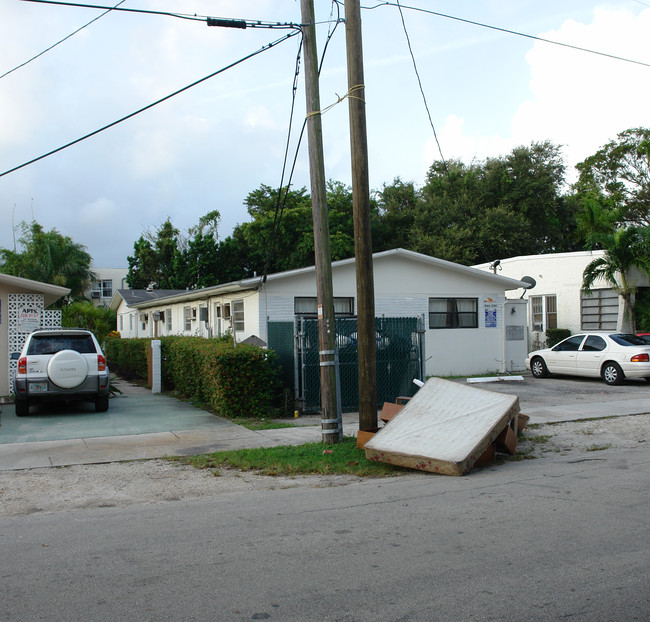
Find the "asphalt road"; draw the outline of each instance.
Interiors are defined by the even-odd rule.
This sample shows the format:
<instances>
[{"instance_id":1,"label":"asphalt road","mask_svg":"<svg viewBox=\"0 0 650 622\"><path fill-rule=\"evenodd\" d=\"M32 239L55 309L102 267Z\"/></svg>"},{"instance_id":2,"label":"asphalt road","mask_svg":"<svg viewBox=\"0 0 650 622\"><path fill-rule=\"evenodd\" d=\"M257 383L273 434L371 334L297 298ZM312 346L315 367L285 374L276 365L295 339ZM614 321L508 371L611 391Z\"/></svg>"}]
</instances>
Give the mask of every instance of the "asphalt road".
<instances>
[{"instance_id":1,"label":"asphalt road","mask_svg":"<svg viewBox=\"0 0 650 622\"><path fill-rule=\"evenodd\" d=\"M501 620L528 622L571 619L586 622L648 620L650 608L650 455L646 449L612 450L605 452L548 456L545 460L507 463L459 479L425 474L379 480L369 480L338 487L267 490L164 503L29 515L0 520L0 620L7 622L42 619L52 621L230 621L266 619L280 621L438 621Z\"/></svg>"}]
</instances>

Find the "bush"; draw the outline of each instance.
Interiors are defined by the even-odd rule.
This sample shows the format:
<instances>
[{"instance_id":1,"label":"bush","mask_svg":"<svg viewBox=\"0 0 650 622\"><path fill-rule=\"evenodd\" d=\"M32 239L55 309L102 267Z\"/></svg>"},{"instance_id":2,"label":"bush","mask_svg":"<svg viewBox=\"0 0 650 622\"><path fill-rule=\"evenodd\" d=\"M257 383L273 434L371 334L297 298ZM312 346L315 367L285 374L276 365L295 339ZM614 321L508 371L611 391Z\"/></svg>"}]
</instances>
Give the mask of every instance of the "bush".
<instances>
[{"instance_id":1,"label":"bush","mask_svg":"<svg viewBox=\"0 0 650 622\"><path fill-rule=\"evenodd\" d=\"M148 378L148 364L147 353L151 339L122 339L118 337L107 337L104 347L108 365L111 369L127 380L137 380L147 382Z\"/></svg>"},{"instance_id":2,"label":"bush","mask_svg":"<svg viewBox=\"0 0 650 622\"><path fill-rule=\"evenodd\" d=\"M557 328L555 329L548 329L546 332L546 341L547 347L552 347L564 339L570 336L571 334L570 330Z\"/></svg>"},{"instance_id":3,"label":"bush","mask_svg":"<svg viewBox=\"0 0 650 622\"><path fill-rule=\"evenodd\" d=\"M251 346L240 344L236 346L229 340L174 336L161 338L162 383L165 390L173 390L190 399L204 404L219 415L230 418L247 417L271 417L281 389L274 352ZM148 380L147 353L151 339L130 339L108 338L106 346L106 355L110 366L126 379Z\"/></svg>"}]
</instances>

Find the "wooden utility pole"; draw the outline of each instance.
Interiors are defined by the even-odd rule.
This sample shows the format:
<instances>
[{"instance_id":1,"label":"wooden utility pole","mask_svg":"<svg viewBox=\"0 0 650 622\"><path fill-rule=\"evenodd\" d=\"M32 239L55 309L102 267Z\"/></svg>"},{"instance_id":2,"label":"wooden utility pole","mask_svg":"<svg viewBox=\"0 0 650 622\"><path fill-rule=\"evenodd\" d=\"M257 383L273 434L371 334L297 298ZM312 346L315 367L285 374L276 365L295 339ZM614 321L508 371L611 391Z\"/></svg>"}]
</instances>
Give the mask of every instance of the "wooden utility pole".
<instances>
[{"instance_id":1,"label":"wooden utility pole","mask_svg":"<svg viewBox=\"0 0 650 622\"><path fill-rule=\"evenodd\" d=\"M303 45L305 61L307 128L310 168L311 194L316 266L320 372L321 384L321 411L322 441L327 444L338 443L342 438L342 423L338 405L336 373L335 324L331 260L325 174L322 135L318 73L318 62L314 8L313 0L301 0L301 9L303 28Z\"/></svg>"},{"instance_id":2,"label":"wooden utility pole","mask_svg":"<svg viewBox=\"0 0 650 622\"><path fill-rule=\"evenodd\" d=\"M345 0L347 62L348 74L348 92L352 169L353 213L356 265L357 295L359 390L359 428L363 430L377 427L377 393L375 315L369 182L363 62L361 17L359 0Z\"/></svg>"}]
</instances>

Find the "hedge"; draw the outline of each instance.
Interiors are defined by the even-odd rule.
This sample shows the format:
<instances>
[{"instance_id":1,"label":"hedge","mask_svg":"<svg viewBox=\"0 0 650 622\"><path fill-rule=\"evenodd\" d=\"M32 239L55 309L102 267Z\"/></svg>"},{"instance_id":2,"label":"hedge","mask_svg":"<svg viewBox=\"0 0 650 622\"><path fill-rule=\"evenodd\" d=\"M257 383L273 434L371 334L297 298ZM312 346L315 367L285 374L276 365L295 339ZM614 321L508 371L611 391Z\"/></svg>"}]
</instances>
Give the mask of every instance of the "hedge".
<instances>
[{"instance_id":1,"label":"hedge","mask_svg":"<svg viewBox=\"0 0 650 622\"><path fill-rule=\"evenodd\" d=\"M571 331L568 329L555 328L557 329L548 329L546 332L546 344L548 348L552 347L567 337L571 336Z\"/></svg>"},{"instance_id":2,"label":"hedge","mask_svg":"<svg viewBox=\"0 0 650 622\"><path fill-rule=\"evenodd\" d=\"M218 415L231 418L244 417L268 417L273 415L274 406L278 401L281 388L274 352L256 347L241 344L234 346L230 341L206 339L199 337L161 337L162 383L165 390L173 390L189 399L206 405ZM107 339L106 354L109 365L125 378L147 380L147 353L151 339Z\"/></svg>"}]
</instances>

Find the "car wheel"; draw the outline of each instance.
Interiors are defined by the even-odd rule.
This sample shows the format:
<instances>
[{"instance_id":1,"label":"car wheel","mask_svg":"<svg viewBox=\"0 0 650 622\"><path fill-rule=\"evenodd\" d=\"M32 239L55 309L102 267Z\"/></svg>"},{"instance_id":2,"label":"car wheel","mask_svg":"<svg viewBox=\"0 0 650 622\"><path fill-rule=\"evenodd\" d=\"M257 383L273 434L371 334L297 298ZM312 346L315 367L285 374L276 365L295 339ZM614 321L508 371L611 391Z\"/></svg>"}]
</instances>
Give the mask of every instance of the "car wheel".
<instances>
[{"instance_id":1,"label":"car wheel","mask_svg":"<svg viewBox=\"0 0 650 622\"><path fill-rule=\"evenodd\" d=\"M95 408L96 412L107 412L109 405L109 395L103 395L99 396L95 399Z\"/></svg>"},{"instance_id":2,"label":"car wheel","mask_svg":"<svg viewBox=\"0 0 650 622\"><path fill-rule=\"evenodd\" d=\"M531 371L534 377L539 378L545 378L549 376L549 373L546 365L544 361L541 357L535 357L531 362Z\"/></svg>"},{"instance_id":3,"label":"car wheel","mask_svg":"<svg viewBox=\"0 0 650 622\"><path fill-rule=\"evenodd\" d=\"M25 416L29 415L29 404L27 400L15 400L15 412L16 416Z\"/></svg>"},{"instance_id":4,"label":"car wheel","mask_svg":"<svg viewBox=\"0 0 650 622\"><path fill-rule=\"evenodd\" d=\"M614 362L608 362L603 365L601 372L601 376L604 382L610 385L617 385L621 384L624 379L624 374L622 370L618 364Z\"/></svg>"}]
</instances>

